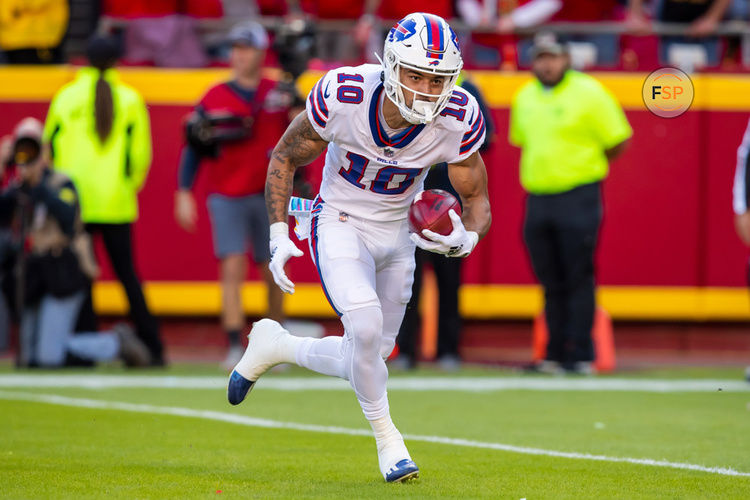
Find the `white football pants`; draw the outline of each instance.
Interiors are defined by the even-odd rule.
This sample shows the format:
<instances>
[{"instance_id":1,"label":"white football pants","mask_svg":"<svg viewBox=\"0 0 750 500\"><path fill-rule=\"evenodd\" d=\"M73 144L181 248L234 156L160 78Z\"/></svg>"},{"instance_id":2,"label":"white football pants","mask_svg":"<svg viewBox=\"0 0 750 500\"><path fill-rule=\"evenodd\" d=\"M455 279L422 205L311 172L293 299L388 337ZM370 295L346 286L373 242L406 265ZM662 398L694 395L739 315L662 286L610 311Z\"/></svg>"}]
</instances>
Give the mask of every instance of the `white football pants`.
<instances>
[{"instance_id":1,"label":"white football pants","mask_svg":"<svg viewBox=\"0 0 750 500\"><path fill-rule=\"evenodd\" d=\"M411 292L414 270L414 244L409 240L407 221L385 222L367 221L347 215L327 205L318 198L312 212L310 242L310 251L318 270L325 293L333 308L341 318L345 332L343 337L328 337L320 339L305 339L296 352L297 364L320 373L339 377L349 381L368 420L376 420L389 414L386 386L388 375L385 360L392 351Z\"/></svg>"}]
</instances>

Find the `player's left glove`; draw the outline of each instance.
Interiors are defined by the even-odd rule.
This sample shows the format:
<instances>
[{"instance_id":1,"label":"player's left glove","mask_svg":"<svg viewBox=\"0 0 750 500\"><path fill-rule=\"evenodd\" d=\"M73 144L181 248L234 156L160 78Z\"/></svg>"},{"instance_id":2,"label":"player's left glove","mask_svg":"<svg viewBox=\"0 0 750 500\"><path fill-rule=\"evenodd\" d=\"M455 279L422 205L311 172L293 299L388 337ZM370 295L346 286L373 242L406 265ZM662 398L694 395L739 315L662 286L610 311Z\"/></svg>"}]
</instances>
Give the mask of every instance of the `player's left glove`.
<instances>
[{"instance_id":1,"label":"player's left glove","mask_svg":"<svg viewBox=\"0 0 750 500\"><path fill-rule=\"evenodd\" d=\"M295 285L287 276L284 270L284 266L291 257L298 257L303 255L303 252L295 246L288 236L288 225L283 222L271 224L270 233L270 242L271 260L269 264L269 268L273 276L275 282L283 292L294 294Z\"/></svg>"},{"instance_id":2,"label":"player's left glove","mask_svg":"<svg viewBox=\"0 0 750 500\"><path fill-rule=\"evenodd\" d=\"M479 237L477 233L473 231L467 231L464 226L461 219L454 210L450 209L449 213L453 226L452 232L448 235L442 235L426 229L422 230L422 237L415 233L410 236L412 240L419 248L436 253L443 254L449 257L465 257L469 255L478 242Z\"/></svg>"}]
</instances>

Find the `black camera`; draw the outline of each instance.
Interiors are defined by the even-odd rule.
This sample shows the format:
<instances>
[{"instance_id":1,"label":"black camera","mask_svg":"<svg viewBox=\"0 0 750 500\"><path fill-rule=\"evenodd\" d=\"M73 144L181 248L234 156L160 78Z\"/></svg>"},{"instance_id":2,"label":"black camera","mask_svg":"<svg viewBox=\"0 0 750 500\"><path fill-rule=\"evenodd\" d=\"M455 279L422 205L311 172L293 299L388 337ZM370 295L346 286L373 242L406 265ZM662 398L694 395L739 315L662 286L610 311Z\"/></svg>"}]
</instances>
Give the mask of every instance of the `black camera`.
<instances>
[{"instance_id":1,"label":"black camera","mask_svg":"<svg viewBox=\"0 0 750 500\"><path fill-rule=\"evenodd\" d=\"M306 71L310 59L315 56L316 38L315 27L313 23L309 21L298 19L280 26L276 32L273 47L274 50L277 54L279 62L283 71L291 76L292 81L295 81L300 75Z\"/></svg>"},{"instance_id":2,"label":"black camera","mask_svg":"<svg viewBox=\"0 0 750 500\"><path fill-rule=\"evenodd\" d=\"M218 157L220 143L251 139L254 122L254 117L240 116L225 112L207 112L203 110L197 110L189 115L185 122L185 136L188 143L199 156Z\"/></svg>"}]
</instances>

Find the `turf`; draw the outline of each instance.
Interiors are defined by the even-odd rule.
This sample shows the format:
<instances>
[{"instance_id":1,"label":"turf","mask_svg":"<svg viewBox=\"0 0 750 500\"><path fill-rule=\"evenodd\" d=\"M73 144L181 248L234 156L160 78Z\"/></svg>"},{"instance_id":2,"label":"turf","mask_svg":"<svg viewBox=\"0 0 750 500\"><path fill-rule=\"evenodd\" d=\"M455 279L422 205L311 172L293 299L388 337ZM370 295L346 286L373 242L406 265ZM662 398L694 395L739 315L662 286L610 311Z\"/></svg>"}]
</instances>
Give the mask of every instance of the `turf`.
<instances>
[{"instance_id":1,"label":"turf","mask_svg":"<svg viewBox=\"0 0 750 500\"><path fill-rule=\"evenodd\" d=\"M400 497L423 498L750 498L750 478L641 465L543 456L414 441L406 443L421 469L421 478L408 484L386 485L379 476L373 438L253 427L189 417L72 407L0 398L0 498L204 498L208 497L257 498L365 498ZM389 391L393 417L403 433L458 438L551 450L683 462L750 472L750 392L681 393L506 391L484 393ZM42 394L197 409L290 422L368 429L353 394L340 391L283 391L264 389L261 383L239 408L227 405L223 389L154 389L6 388L4 393ZM186 366L171 369L168 374L217 376L215 368ZM724 371L703 370L706 378L722 378ZM482 368L465 376L499 376ZM660 373L666 379L680 378L678 371ZM104 368L95 373L124 373L115 368ZM300 376L297 370L271 377ZM431 370L421 370L420 376L430 376Z\"/></svg>"}]
</instances>

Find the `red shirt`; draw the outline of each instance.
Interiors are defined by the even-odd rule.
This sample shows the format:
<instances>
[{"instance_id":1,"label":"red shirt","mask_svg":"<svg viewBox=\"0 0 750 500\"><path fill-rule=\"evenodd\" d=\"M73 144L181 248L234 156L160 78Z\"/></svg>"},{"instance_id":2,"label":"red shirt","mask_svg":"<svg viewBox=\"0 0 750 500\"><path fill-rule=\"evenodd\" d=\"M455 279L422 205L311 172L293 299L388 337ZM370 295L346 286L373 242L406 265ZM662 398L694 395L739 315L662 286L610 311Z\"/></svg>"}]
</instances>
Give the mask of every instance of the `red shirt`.
<instances>
[{"instance_id":1,"label":"red shirt","mask_svg":"<svg viewBox=\"0 0 750 500\"><path fill-rule=\"evenodd\" d=\"M220 112L242 117L253 117L253 127L249 137L241 140L221 143L218 158L205 157L201 160L200 169L208 168L211 185L211 192L237 197L260 193L264 191L266 173L271 152L285 130L288 120L288 108L279 104L278 94L275 90L276 82L266 79L262 79L251 103L239 95L225 82L210 88L199 103L207 113Z\"/></svg>"},{"instance_id":2,"label":"red shirt","mask_svg":"<svg viewBox=\"0 0 750 500\"><path fill-rule=\"evenodd\" d=\"M262 16L284 16L287 12L287 6L285 0L257 0L256 4L257 4L259 12Z\"/></svg>"},{"instance_id":3,"label":"red shirt","mask_svg":"<svg viewBox=\"0 0 750 500\"><path fill-rule=\"evenodd\" d=\"M441 17L449 21L453 16L452 0L411 0L407 3L402 0L383 0L378 8L377 15L381 18L387 20L400 20L410 13L419 12L430 13Z\"/></svg>"},{"instance_id":4,"label":"red shirt","mask_svg":"<svg viewBox=\"0 0 750 500\"><path fill-rule=\"evenodd\" d=\"M157 17L177 13L179 9L178 0L105 0L103 3L103 10L104 14L115 17L135 18L140 17Z\"/></svg>"},{"instance_id":5,"label":"red shirt","mask_svg":"<svg viewBox=\"0 0 750 500\"><path fill-rule=\"evenodd\" d=\"M223 16L221 0L107 0L103 1L103 10L104 14L115 17L127 18L158 17L180 13L199 18L214 18Z\"/></svg>"},{"instance_id":6,"label":"red shirt","mask_svg":"<svg viewBox=\"0 0 750 500\"><path fill-rule=\"evenodd\" d=\"M358 19L364 13L364 2L357 2L349 0L301 0L300 5L303 11L316 17L322 19Z\"/></svg>"},{"instance_id":7,"label":"red shirt","mask_svg":"<svg viewBox=\"0 0 750 500\"><path fill-rule=\"evenodd\" d=\"M613 20L616 4L616 0L564 0L562 8L553 16L552 21L587 22Z\"/></svg>"}]
</instances>

